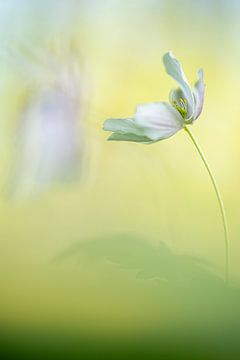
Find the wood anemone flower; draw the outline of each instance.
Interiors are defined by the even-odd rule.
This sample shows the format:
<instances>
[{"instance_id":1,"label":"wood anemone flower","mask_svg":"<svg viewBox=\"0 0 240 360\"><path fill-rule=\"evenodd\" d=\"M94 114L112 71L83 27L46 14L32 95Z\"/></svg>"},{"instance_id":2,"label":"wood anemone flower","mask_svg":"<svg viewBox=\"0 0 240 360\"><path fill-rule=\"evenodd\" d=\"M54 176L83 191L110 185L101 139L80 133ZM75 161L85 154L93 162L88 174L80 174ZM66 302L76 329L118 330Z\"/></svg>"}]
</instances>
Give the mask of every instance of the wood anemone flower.
<instances>
[{"instance_id":1,"label":"wood anemone flower","mask_svg":"<svg viewBox=\"0 0 240 360\"><path fill-rule=\"evenodd\" d=\"M145 143L153 143L170 137L183 128L186 124L192 124L199 116L202 112L205 86L203 80L203 69L198 70L198 80L192 90L180 64L170 51L163 56L163 61L166 71L172 78L176 80L179 86L177 89L171 91L169 97L170 103L164 102L155 102L138 105L134 117L127 119L109 119L104 122L103 130L113 132L107 140L124 141L129 141Z\"/></svg>"},{"instance_id":2,"label":"wood anemone flower","mask_svg":"<svg viewBox=\"0 0 240 360\"><path fill-rule=\"evenodd\" d=\"M227 284L229 280L229 244L228 225L224 205L217 183L210 167L203 152L188 125L193 124L202 112L204 98L205 86L203 79L203 69L198 70L198 79L192 90L179 62L170 51L163 56L163 63L168 74L178 83L179 87L171 91L169 98L170 103L164 102L157 102L138 105L135 114L132 118L122 119L109 119L104 122L103 130L112 132L108 140L137 142L146 144L150 144L170 137L182 129L186 131L197 150L207 170L214 188L218 201L223 223L225 246L225 280Z\"/></svg>"}]
</instances>

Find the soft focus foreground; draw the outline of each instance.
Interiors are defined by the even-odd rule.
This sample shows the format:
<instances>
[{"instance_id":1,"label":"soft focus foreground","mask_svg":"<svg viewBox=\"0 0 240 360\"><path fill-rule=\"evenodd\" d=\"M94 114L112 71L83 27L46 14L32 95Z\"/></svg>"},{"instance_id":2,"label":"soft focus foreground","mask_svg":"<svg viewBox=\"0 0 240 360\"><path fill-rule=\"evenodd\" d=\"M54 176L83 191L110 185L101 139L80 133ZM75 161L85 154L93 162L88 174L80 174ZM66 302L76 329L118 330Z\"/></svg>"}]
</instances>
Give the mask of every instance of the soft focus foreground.
<instances>
[{"instance_id":1,"label":"soft focus foreground","mask_svg":"<svg viewBox=\"0 0 240 360\"><path fill-rule=\"evenodd\" d=\"M240 145L238 139L240 112L238 106L240 49L238 40L240 7L237 1L113 1L21 1L13 0L0 5L1 27L1 117L0 148L1 202L0 235L1 348L4 355L15 359L28 352L30 358L54 356L65 358L80 354L86 357L120 358L130 355L139 359L163 355L167 358L235 358L239 351L240 309L239 266L239 159ZM228 289L223 283L224 249L222 227L218 206L206 172L185 133L179 133L167 141L150 146L127 143L106 143L106 134L101 129L104 120L109 117L124 118L133 114L137 103L168 100L168 90L174 84L163 71L161 56L172 49L184 66L189 80L195 81L195 69L202 66L205 72L206 98L203 114L193 129L207 155L218 179L226 205L229 220L231 243L231 285Z\"/></svg>"}]
</instances>

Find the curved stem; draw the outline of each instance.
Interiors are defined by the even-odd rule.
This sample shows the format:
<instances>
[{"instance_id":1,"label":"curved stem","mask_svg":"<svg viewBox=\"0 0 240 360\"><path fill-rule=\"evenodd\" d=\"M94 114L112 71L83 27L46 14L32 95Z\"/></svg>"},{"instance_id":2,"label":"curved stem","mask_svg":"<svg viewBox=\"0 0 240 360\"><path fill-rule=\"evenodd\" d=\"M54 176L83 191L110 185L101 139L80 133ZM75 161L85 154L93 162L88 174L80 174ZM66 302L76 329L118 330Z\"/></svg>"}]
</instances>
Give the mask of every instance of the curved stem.
<instances>
[{"instance_id":1,"label":"curved stem","mask_svg":"<svg viewBox=\"0 0 240 360\"><path fill-rule=\"evenodd\" d=\"M215 191L218 201L221 213L223 224L224 229L225 249L225 281L228 285L229 279L229 235L226 214L223 201L215 178L208 163L202 150L195 138L193 134L186 125L185 127L184 125L184 129L188 134L196 148L206 168L209 175Z\"/></svg>"}]
</instances>

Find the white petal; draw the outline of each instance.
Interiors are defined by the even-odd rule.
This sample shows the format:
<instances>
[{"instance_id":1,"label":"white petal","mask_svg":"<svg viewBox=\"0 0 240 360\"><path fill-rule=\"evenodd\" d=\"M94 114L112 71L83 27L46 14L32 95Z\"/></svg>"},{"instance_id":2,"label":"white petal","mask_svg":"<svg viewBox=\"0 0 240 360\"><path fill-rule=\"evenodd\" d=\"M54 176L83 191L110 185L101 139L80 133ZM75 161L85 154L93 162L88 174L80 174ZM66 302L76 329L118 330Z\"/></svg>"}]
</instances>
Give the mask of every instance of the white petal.
<instances>
[{"instance_id":1,"label":"white petal","mask_svg":"<svg viewBox=\"0 0 240 360\"><path fill-rule=\"evenodd\" d=\"M139 136L134 134L128 133L123 134L119 133L115 132L117 133L112 133L108 138L107 140L110 141L120 141L137 142L147 144L155 142L149 138L145 136Z\"/></svg>"},{"instance_id":2,"label":"white petal","mask_svg":"<svg viewBox=\"0 0 240 360\"><path fill-rule=\"evenodd\" d=\"M198 118L202 111L204 98L205 86L203 79L203 71L204 70L200 69L198 71L198 80L195 85L194 88L194 93L196 105L195 106L194 120Z\"/></svg>"},{"instance_id":3,"label":"white petal","mask_svg":"<svg viewBox=\"0 0 240 360\"><path fill-rule=\"evenodd\" d=\"M180 63L173 55L170 51L163 56L163 61L166 71L173 79L177 81L181 89L188 104L188 119L192 117L194 113L195 109L194 96L192 92L191 88L184 73Z\"/></svg>"},{"instance_id":4,"label":"white petal","mask_svg":"<svg viewBox=\"0 0 240 360\"><path fill-rule=\"evenodd\" d=\"M104 122L103 129L103 130L107 131L111 131L120 134L134 134L138 136L142 136L143 134L142 129L138 127L135 121L131 119L108 119Z\"/></svg>"},{"instance_id":5,"label":"white petal","mask_svg":"<svg viewBox=\"0 0 240 360\"><path fill-rule=\"evenodd\" d=\"M150 103L139 105L134 118L136 122L144 131L144 135L155 141L167 138L173 135L183 127L184 120L177 110L169 104L164 102L158 103Z\"/></svg>"}]
</instances>

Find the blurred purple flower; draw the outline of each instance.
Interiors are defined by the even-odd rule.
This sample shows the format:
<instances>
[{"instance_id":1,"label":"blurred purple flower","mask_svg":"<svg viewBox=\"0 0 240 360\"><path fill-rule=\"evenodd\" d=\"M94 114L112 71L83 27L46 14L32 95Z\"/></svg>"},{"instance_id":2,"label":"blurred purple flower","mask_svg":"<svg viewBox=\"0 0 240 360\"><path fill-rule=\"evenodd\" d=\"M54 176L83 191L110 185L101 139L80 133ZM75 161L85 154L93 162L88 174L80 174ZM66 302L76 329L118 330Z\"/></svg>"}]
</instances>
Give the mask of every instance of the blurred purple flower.
<instances>
[{"instance_id":1,"label":"blurred purple flower","mask_svg":"<svg viewBox=\"0 0 240 360\"><path fill-rule=\"evenodd\" d=\"M42 53L31 48L29 50L34 58L31 62L22 55L20 59L24 67L24 73L28 68L29 61L30 79L29 89L32 93L27 100L20 115L20 124L18 128L16 141L17 151L13 173L11 191L15 197L24 197L33 195L47 188L54 183L76 180L79 174L84 151L84 126L83 121L86 114L86 82L79 62L81 58L76 48L69 45L57 52L52 49Z\"/></svg>"}]
</instances>

